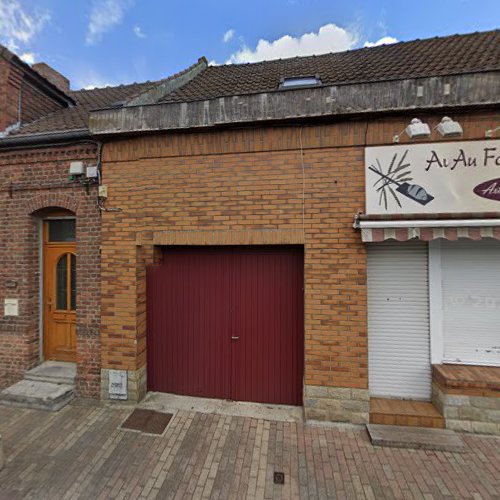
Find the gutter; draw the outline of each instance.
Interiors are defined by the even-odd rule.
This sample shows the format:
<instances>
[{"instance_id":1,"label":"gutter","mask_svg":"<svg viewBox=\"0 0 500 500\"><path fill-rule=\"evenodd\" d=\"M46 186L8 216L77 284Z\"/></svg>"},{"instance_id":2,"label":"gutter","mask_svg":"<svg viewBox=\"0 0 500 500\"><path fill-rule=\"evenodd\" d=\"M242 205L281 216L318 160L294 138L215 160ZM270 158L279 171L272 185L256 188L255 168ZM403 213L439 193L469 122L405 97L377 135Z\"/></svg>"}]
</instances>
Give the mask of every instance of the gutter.
<instances>
[{"instance_id":1,"label":"gutter","mask_svg":"<svg viewBox=\"0 0 500 500\"><path fill-rule=\"evenodd\" d=\"M93 139L88 129L75 129L76 130L50 132L6 137L1 139L0 140L0 150L7 149L25 148L27 146L32 146L41 147L54 145L63 142Z\"/></svg>"}]
</instances>

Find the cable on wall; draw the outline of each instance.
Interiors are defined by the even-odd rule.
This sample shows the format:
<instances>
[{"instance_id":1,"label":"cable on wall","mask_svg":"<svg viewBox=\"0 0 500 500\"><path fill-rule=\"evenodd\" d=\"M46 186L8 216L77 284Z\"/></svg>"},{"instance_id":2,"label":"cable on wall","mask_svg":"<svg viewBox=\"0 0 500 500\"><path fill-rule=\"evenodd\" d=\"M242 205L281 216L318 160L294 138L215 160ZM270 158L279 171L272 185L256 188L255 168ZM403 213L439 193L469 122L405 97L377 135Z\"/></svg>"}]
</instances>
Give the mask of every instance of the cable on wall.
<instances>
[{"instance_id":1,"label":"cable on wall","mask_svg":"<svg viewBox=\"0 0 500 500\"><path fill-rule=\"evenodd\" d=\"M303 147L302 134L303 126L300 126L299 131L299 136L300 156L301 160L302 178L302 226L304 242L305 244L305 173L304 154Z\"/></svg>"}]
</instances>

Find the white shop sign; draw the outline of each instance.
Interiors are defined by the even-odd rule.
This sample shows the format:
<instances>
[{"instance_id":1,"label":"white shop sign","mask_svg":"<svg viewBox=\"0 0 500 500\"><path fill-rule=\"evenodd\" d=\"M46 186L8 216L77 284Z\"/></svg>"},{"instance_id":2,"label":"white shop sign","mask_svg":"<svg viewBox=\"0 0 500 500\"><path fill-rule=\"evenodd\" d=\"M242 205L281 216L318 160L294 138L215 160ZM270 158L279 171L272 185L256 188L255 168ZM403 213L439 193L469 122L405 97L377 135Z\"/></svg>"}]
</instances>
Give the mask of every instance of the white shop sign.
<instances>
[{"instance_id":1,"label":"white shop sign","mask_svg":"<svg viewBox=\"0 0 500 500\"><path fill-rule=\"evenodd\" d=\"M500 139L486 141L466 141L371 147L365 148L366 214L419 214L493 212L500 211Z\"/></svg>"}]
</instances>

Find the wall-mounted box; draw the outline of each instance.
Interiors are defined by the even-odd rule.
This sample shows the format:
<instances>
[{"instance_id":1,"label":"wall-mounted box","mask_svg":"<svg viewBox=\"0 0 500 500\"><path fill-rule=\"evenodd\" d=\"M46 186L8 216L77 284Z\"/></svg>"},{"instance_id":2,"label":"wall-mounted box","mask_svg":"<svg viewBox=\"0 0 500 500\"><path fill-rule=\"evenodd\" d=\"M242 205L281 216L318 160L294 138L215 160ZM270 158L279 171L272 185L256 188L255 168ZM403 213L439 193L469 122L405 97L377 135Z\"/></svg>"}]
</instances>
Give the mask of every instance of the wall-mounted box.
<instances>
[{"instance_id":1,"label":"wall-mounted box","mask_svg":"<svg viewBox=\"0 0 500 500\"><path fill-rule=\"evenodd\" d=\"M83 175L85 172L85 167L83 162L81 161L73 161L75 162L70 162L70 175Z\"/></svg>"},{"instance_id":2,"label":"wall-mounted box","mask_svg":"<svg viewBox=\"0 0 500 500\"><path fill-rule=\"evenodd\" d=\"M128 399L127 372L126 370L114 370L110 369L109 372L109 395L110 399L126 400Z\"/></svg>"},{"instance_id":3,"label":"wall-mounted box","mask_svg":"<svg viewBox=\"0 0 500 500\"><path fill-rule=\"evenodd\" d=\"M89 178L96 178L98 177L98 173L97 166L87 166L86 171L86 177Z\"/></svg>"},{"instance_id":4,"label":"wall-mounted box","mask_svg":"<svg viewBox=\"0 0 500 500\"><path fill-rule=\"evenodd\" d=\"M102 198L107 198L108 196L108 189L107 185L100 185L98 191L98 196Z\"/></svg>"},{"instance_id":5,"label":"wall-mounted box","mask_svg":"<svg viewBox=\"0 0 500 500\"><path fill-rule=\"evenodd\" d=\"M19 314L19 300L17 299L9 298L5 298L4 301L4 316L18 316Z\"/></svg>"}]
</instances>

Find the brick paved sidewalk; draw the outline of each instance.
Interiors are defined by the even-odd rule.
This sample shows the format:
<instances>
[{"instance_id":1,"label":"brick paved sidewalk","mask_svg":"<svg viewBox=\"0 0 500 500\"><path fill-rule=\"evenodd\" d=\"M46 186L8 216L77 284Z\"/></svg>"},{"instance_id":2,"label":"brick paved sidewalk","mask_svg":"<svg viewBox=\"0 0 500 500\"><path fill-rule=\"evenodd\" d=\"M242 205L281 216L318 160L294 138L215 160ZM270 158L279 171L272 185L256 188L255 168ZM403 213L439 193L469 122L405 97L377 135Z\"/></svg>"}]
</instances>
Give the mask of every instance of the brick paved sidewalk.
<instances>
[{"instance_id":1,"label":"brick paved sidewalk","mask_svg":"<svg viewBox=\"0 0 500 500\"><path fill-rule=\"evenodd\" d=\"M0 407L0 432L3 436L7 461L5 469L0 472L0 496L2 500L37 499L220 498L369 498L500 498L500 438L465 436L467 447L466 454L377 448L371 445L364 429L300 424L179 411L163 436L157 437L117 429L132 409L121 407L110 407L78 401L56 413ZM285 485L273 485L273 471L284 471Z\"/></svg>"}]
</instances>

